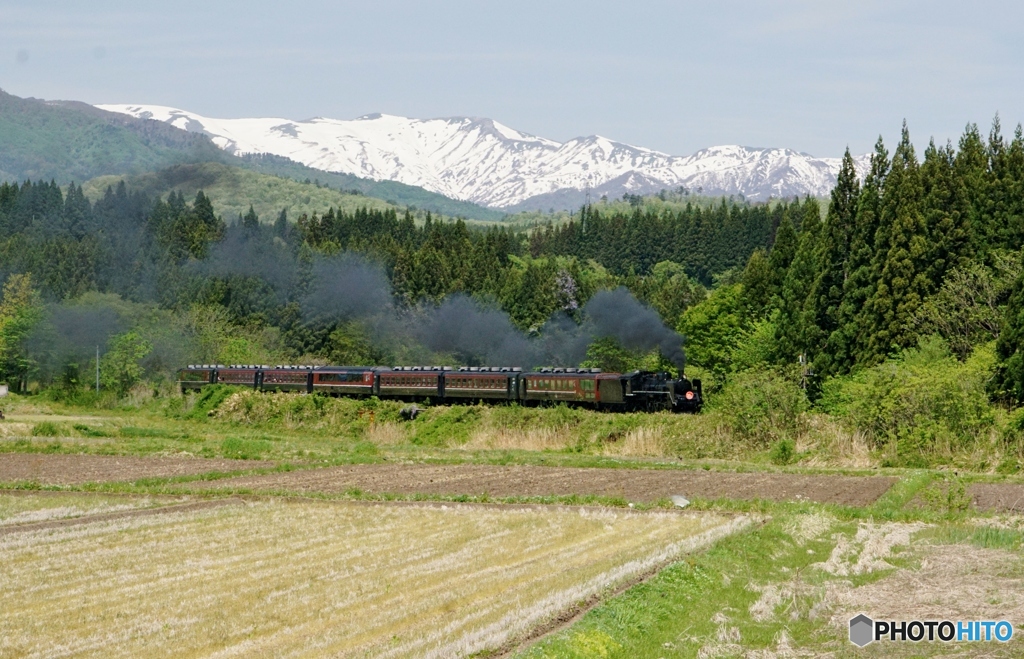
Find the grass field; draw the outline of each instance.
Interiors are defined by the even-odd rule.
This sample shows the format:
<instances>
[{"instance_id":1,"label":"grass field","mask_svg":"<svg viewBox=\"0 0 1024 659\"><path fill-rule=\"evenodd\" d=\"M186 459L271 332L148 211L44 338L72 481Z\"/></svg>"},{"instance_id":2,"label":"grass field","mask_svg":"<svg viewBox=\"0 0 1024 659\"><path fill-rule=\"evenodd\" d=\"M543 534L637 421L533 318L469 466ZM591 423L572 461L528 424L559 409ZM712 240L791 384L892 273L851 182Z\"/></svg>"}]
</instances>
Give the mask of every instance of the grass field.
<instances>
[{"instance_id":1,"label":"grass field","mask_svg":"<svg viewBox=\"0 0 1024 659\"><path fill-rule=\"evenodd\" d=\"M0 536L0 657L106 656L325 656L438 657L461 656L510 645L581 602L610 590L745 524L745 518L572 509L515 509L262 502L180 514L176 513Z\"/></svg>"},{"instance_id":2,"label":"grass field","mask_svg":"<svg viewBox=\"0 0 1024 659\"><path fill-rule=\"evenodd\" d=\"M39 450L142 455L161 454L315 462L371 461L389 453L417 457L447 455L446 459L471 460L486 456L531 461L541 458L563 462L592 464L638 459L741 460L757 464L770 464L770 446L757 446L732 436L714 414L680 415L667 412L616 414L564 407L534 408L475 405L426 407L415 421L403 421L399 414L404 402L264 394L227 387L206 389L201 396L175 396L145 401L136 407L77 407L31 398L10 397L3 405L8 420L0 424L0 451ZM878 462L864 450L840 457L832 451L837 440L850 441L837 428L815 428L798 442L799 460L810 465L868 468Z\"/></svg>"},{"instance_id":3,"label":"grass field","mask_svg":"<svg viewBox=\"0 0 1024 659\"><path fill-rule=\"evenodd\" d=\"M1020 500L1022 477L978 465L963 471L879 467L878 455L842 449L849 460L838 460L827 438L836 429L810 427L799 440L795 464L772 464L769 448L745 445L729 435L715 416L608 415L564 408L430 407L413 423L399 420L399 403L213 391L205 398L168 397L124 406L76 406L12 396L1 403L8 420L0 423L0 473L17 473L16 463L38 464L38 477L15 476L2 485L22 490L0 498L0 656L489 656L497 647L521 657L745 657L1022 656L1019 639L1006 645L876 644L858 651L845 638L850 615L1024 620L1024 517L972 507L972 487L1001 488L1010 504ZM670 471L735 484L725 495L691 496L696 518L667 512L668 498L627 510L624 496L550 496L467 491L469 471L496 472L517 465L618 468L651 484ZM821 504L793 495L773 501L744 495L738 485L783 481L776 476L811 477L838 491L837 475L892 477L894 485L872 503ZM420 478L423 483L399 492L342 486L330 475L356 462L407 479ZM707 527L740 514L756 522L699 548L690 545ZM306 484L298 488L231 488L231 474ZM136 509L207 498L221 507L162 513ZM452 492L438 490L435 480L456 463L473 463L451 474ZM602 476L598 470L576 470L581 495ZM598 512L536 504L585 502L602 505ZM618 594L618 587L664 562L668 566ZM564 627L554 624L575 610L584 614ZM457 501L492 501L506 505L458 505Z\"/></svg>"}]
</instances>

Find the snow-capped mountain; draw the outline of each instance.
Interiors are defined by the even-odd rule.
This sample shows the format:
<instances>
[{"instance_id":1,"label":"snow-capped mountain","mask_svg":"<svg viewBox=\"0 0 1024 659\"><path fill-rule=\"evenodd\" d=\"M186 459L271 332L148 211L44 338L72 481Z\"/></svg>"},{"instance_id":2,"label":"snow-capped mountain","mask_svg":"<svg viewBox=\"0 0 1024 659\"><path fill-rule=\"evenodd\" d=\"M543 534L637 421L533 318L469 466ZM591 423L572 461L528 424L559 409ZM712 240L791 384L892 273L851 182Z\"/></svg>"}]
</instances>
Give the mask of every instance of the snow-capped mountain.
<instances>
[{"instance_id":1,"label":"snow-capped mountain","mask_svg":"<svg viewBox=\"0 0 1024 659\"><path fill-rule=\"evenodd\" d=\"M267 153L283 156L317 169L415 185L457 199L506 210L568 208L578 205L587 190L594 196L620 197L623 193L642 194L681 187L708 195L739 194L753 200L800 195L826 196L834 185L840 164L839 158L817 158L788 149L721 146L705 149L684 158L595 136L576 138L563 143L523 133L489 119L451 118L424 120L377 114L346 120L321 118L299 121L276 118L214 119L170 107L141 105L99 105L100 109L166 122L184 130L205 133L221 148L234 154ZM860 157L857 166L866 165L867 156Z\"/></svg>"}]
</instances>

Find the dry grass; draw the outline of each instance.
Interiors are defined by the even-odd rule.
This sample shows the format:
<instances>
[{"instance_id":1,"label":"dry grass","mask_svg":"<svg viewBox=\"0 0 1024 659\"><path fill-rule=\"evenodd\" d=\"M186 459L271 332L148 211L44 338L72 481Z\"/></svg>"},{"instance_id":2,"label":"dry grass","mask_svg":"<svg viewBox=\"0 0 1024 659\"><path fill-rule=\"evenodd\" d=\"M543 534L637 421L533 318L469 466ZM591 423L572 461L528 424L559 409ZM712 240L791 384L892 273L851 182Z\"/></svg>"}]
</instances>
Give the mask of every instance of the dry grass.
<instances>
[{"instance_id":1,"label":"dry grass","mask_svg":"<svg viewBox=\"0 0 1024 659\"><path fill-rule=\"evenodd\" d=\"M400 424L389 422L370 424L365 433L365 439L377 445L388 446L398 445L407 441L407 434L405 430Z\"/></svg>"},{"instance_id":2,"label":"dry grass","mask_svg":"<svg viewBox=\"0 0 1024 659\"><path fill-rule=\"evenodd\" d=\"M132 497L101 495L50 493L40 494L0 494L0 527L14 525L80 517L84 515L106 513L147 508L174 502L170 499L157 499L150 497Z\"/></svg>"},{"instance_id":3,"label":"dry grass","mask_svg":"<svg viewBox=\"0 0 1024 659\"><path fill-rule=\"evenodd\" d=\"M1008 620L1017 625L1024 617L1024 581L1021 577L1020 556L1012 552L961 545L920 546L918 553L920 569L901 569L878 581L854 589L846 582L829 589L823 604L832 614L829 620L838 637L844 638L847 632L849 618L863 612L875 619L918 620ZM884 650L892 656L946 655L1000 657L1020 656L1021 648L1015 633L1014 641L1006 645L995 643L959 644L922 643L886 644Z\"/></svg>"},{"instance_id":4,"label":"dry grass","mask_svg":"<svg viewBox=\"0 0 1024 659\"><path fill-rule=\"evenodd\" d=\"M511 642L578 603L747 524L746 518L612 511L264 502L256 504L10 535L0 539L0 656L314 656L447 657L468 655Z\"/></svg>"},{"instance_id":5,"label":"dry grass","mask_svg":"<svg viewBox=\"0 0 1024 659\"><path fill-rule=\"evenodd\" d=\"M470 449L509 450L557 451L566 449L574 440L572 430L566 429L540 427L528 429L498 428L488 428L475 432L463 448Z\"/></svg>"},{"instance_id":6,"label":"dry grass","mask_svg":"<svg viewBox=\"0 0 1024 659\"><path fill-rule=\"evenodd\" d=\"M668 454L668 448L663 427L650 427L640 426L626 432L620 441L605 443L604 452L609 455L644 457L660 457Z\"/></svg>"},{"instance_id":7,"label":"dry grass","mask_svg":"<svg viewBox=\"0 0 1024 659\"><path fill-rule=\"evenodd\" d=\"M872 454L866 437L861 431L847 429L840 421L822 414L805 414L805 431L797 439L797 452L813 452L812 456L801 463L807 466L824 466L854 468L866 468L878 465L878 456Z\"/></svg>"},{"instance_id":8,"label":"dry grass","mask_svg":"<svg viewBox=\"0 0 1024 659\"><path fill-rule=\"evenodd\" d=\"M31 436L32 423L10 420L0 422L0 438L9 438L26 437Z\"/></svg>"}]
</instances>

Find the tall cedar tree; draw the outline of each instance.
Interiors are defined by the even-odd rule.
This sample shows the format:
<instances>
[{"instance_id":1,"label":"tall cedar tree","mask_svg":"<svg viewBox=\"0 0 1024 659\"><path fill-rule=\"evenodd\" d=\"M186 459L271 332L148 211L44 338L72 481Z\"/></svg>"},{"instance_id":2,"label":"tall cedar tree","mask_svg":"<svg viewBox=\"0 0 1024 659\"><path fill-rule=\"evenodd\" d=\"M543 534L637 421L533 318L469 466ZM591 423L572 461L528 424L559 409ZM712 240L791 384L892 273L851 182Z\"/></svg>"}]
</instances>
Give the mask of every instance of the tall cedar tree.
<instances>
[{"instance_id":1,"label":"tall cedar tree","mask_svg":"<svg viewBox=\"0 0 1024 659\"><path fill-rule=\"evenodd\" d=\"M1021 128L1019 124L1012 142L1006 144L1000 133L999 115L994 119L989 141L990 170L989 209L990 216L987 224L993 228L995 246L1005 249L1017 249L1024 241L1024 187L1024 143L1022 143Z\"/></svg>"},{"instance_id":2,"label":"tall cedar tree","mask_svg":"<svg viewBox=\"0 0 1024 659\"><path fill-rule=\"evenodd\" d=\"M850 151L846 149L836 185L831 194L831 200L820 236L817 259L819 270L810 293L807 321L817 328L822 343L812 347L814 355L813 362L815 371L821 375L831 375L842 370L842 362L837 362L838 348L845 342L841 330L840 307L842 303L846 283L849 278L850 254L852 237L854 233L860 189L858 177Z\"/></svg>"},{"instance_id":3,"label":"tall cedar tree","mask_svg":"<svg viewBox=\"0 0 1024 659\"><path fill-rule=\"evenodd\" d=\"M817 329L808 319L808 297L818 269L818 244L821 230L820 207L815 199L808 198L802 205L801 229L796 252L782 287L780 317L776 331L779 357L785 361L796 360L800 354L809 352L819 339Z\"/></svg>"},{"instance_id":4,"label":"tall cedar tree","mask_svg":"<svg viewBox=\"0 0 1024 659\"><path fill-rule=\"evenodd\" d=\"M955 201L964 193L958 190L954 171L955 153L950 143L940 149L931 141L925 152L925 158L920 170L924 193L923 202L923 211L929 239L927 278L936 291L947 274L952 269L962 267L969 261L974 242L968 216Z\"/></svg>"},{"instance_id":5,"label":"tall cedar tree","mask_svg":"<svg viewBox=\"0 0 1024 659\"><path fill-rule=\"evenodd\" d=\"M879 137L858 202L850 239L849 257L846 268L848 275L844 283L842 301L839 308L837 332L830 338L828 346L831 353L831 371L838 374L849 372L857 362L858 355L866 348L870 329L865 321L864 310L874 291L876 276L874 269L874 256L876 240L880 229L879 218L881 200L889 170L888 154L881 137Z\"/></svg>"},{"instance_id":6,"label":"tall cedar tree","mask_svg":"<svg viewBox=\"0 0 1024 659\"><path fill-rule=\"evenodd\" d=\"M989 160L987 150L977 126L969 123L959 143L959 148L954 161L954 175L958 183L954 202L959 212L966 215L970 234L974 242L973 251L984 254L989 251L995 238L992 228L986 219L990 214L988 209L989 191L991 180L988 164Z\"/></svg>"},{"instance_id":7,"label":"tall cedar tree","mask_svg":"<svg viewBox=\"0 0 1024 659\"><path fill-rule=\"evenodd\" d=\"M748 310L755 317L763 316L768 309L772 296L772 272L769 259L764 249L758 248L752 254L743 272L741 280L743 287L743 293Z\"/></svg>"},{"instance_id":8,"label":"tall cedar tree","mask_svg":"<svg viewBox=\"0 0 1024 659\"><path fill-rule=\"evenodd\" d=\"M775 306L781 306L781 300L782 287L791 264L796 253L798 240L790 214L798 210L800 205L793 205L785 210L781 221L777 230L774 243L769 254L770 282L769 298L776 298Z\"/></svg>"},{"instance_id":9,"label":"tall cedar tree","mask_svg":"<svg viewBox=\"0 0 1024 659\"><path fill-rule=\"evenodd\" d=\"M883 195L880 215L883 241L876 241L876 258L879 277L875 293L867 308L873 325L866 351L860 360L867 364L877 363L896 350L910 347L915 344L917 337L914 318L923 300L933 288L927 278L928 236L922 209L923 191L920 168L904 121L901 141L895 151Z\"/></svg>"}]
</instances>

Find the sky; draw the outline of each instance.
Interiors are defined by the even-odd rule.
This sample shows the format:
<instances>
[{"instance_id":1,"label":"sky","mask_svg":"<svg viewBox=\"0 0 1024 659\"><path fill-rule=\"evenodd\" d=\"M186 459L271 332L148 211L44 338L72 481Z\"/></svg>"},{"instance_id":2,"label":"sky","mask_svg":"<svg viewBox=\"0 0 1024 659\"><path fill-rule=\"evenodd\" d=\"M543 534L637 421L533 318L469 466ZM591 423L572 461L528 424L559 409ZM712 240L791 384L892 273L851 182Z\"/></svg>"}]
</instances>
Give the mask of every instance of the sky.
<instances>
[{"instance_id":1,"label":"sky","mask_svg":"<svg viewBox=\"0 0 1024 659\"><path fill-rule=\"evenodd\" d=\"M455 116L489 117L521 131L561 141L593 134L682 156L718 144L794 148L820 157L869 152L880 134L891 148L905 119L919 149L931 138L957 141L967 122L976 122L986 134L997 111L1007 134L1024 118L1024 3L938 0L912 2L863 0L844 2L781 0L773 2L548 1L294 1L198 2L0 0L0 88L19 97L166 105L213 117L273 116L297 120L318 116L346 119L377 112L424 118Z\"/></svg>"}]
</instances>

